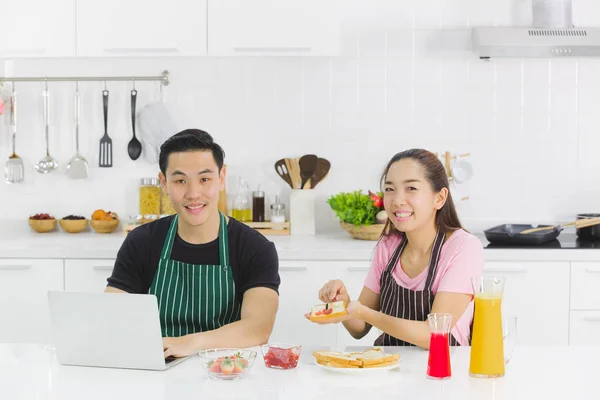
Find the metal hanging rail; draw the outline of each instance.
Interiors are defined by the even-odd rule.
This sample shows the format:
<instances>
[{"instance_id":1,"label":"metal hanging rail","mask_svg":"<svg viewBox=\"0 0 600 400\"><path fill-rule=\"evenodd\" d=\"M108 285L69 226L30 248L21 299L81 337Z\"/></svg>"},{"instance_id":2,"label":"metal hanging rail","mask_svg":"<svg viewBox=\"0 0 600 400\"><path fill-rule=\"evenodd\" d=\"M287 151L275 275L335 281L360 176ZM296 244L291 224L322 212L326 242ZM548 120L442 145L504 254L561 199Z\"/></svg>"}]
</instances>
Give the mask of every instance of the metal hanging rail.
<instances>
[{"instance_id":1,"label":"metal hanging rail","mask_svg":"<svg viewBox=\"0 0 600 400\"><path fill-rule=\"evenodd\" d=\"M165 69L160 76L129 76L95 77L0 77L0 82L59 82L72 81L76 82L91 81L107 82L108 81L131 81L135 82L144 81L159 81L165 86L169 85L169 72Z\"/></svg>"}]
</instances>

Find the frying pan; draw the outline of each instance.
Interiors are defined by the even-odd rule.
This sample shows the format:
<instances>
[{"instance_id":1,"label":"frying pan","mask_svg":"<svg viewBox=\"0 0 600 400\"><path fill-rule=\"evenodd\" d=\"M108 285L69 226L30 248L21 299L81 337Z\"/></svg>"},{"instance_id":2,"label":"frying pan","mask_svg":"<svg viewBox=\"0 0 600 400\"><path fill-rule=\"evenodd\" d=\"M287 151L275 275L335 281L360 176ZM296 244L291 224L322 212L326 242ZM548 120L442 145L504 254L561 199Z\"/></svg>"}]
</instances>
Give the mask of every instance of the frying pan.
<instances>
[{"instance_id":1,"label":"frying pan","mask_svg":"<svg viewBox=\"0 0 600 400\"><path fill-rule=\"evenodd\" d=\"M556 227L550 230L535 232L527 234L519 234L524 230L541 227L548 227L552 225L540 225L536 226L524 224L502 224L484 231L486 239L491 243L518 245L542 245L550 242L556 239L562 230L562 228Z\"/></svg>"}]
</instances>

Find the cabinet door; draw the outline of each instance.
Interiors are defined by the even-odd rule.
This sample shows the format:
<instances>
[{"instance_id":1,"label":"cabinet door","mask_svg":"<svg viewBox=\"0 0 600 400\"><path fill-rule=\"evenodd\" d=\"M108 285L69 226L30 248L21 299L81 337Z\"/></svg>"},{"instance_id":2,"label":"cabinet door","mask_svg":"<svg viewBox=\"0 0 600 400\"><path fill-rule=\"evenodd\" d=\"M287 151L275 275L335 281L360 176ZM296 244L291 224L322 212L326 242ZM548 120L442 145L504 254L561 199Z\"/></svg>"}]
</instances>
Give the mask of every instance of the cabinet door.
<instances>
[{"instance_id":1,"label":"cabinet door","mask_svg":"<svg viewBox=\"0 0 600 400\"><path fill-rule=\"evenodd\" d=\"M112 273L115 260L102 259L96 260L65 260L65 291L74 292L103 292L107 284L107 279Z\"/></svg>"},{"instance_id":2,"label":"cabinet door","mask_svg":"<svg viewBox=\"0 0 600 400\"><path fill-rule=\"evenodd\" d=\"M599 346L600 344L599 337L600 339L600 311L572 311L570 321L570 336L569 345L576 346Z\"/></svg>"},{"instance_id":3,"label":"cabinet door","mask_svg":"<svg viewBox=\"0 0 600 400\"><path fill-rule=\"evenodd\" d=\"M24 259L1 259L0 264L0 315L2 315L3 327L0 331L0 342L15 342L52 343L50 320L47 291L63 291L63 261L39 259L34 260Z\"/></svg>"},{"instance_id":4,"label":"cabinet door","mask_svg":"<svg viewBox=\"0 0 600 400\"><path fill-rule=\"evenodd\" d=\"M357 261L351 262L340 262L337 269L339 277L344 283L352 300L358 300L360 294L364 286L364 282L368 272L370 264L368 261L361 262ZM342 347L347 346L372 346L374 342L383 332L373 326L369 333L364 337L360 339L356 339L351 336L341 323L338 332L338 346Z\"/></svg>"},{"instance_id":5,"label":"cabinet door","mask_svg":"<svg viewBox=\"0 0 600 400\"><path fill-rule=\"evenodd\" d=\"M597 293L600 286L600 262L573 262L571 265L571 285L570 289L571 297L571 309L580 310L600 310L600 295Z\"/></svg>"},{"instance_id":6,"label":"cabinet door","mask_svg":"<svg viewBox=\"0 0 600 400\"><path fill-rule=\"evenodd\" d=\"M570 264L566 262L494 262L485 263L484 276L502 276L506 278L502 303L502 310L503 316L514 315L518 317L517 324L516 345L568 345L569 315L569 274Z\"/></svg>"},{"instance_id":7,"label":"cabinet door","mask_svg":"<svg viewBox=\"0 0 600 400\"><path fill-rule=\"evenodd\" d=\"M251 55L305 55L334 56L340 52L339 17L335 1L301 0L208 0L208 54L212 56Z\"/></svg>"},{"instance_id":8,"label":"cabinet door","mask_svg":"<svg viewBox=\"0 0 600 400\"><path fill-rule=\"evenodd\" d=\"M318 292L326 280L330 279L326 271L327 267L317 262L289 261L281 261L279 272L281 280L279 292L279 308L274 328L270 339L271 343L275 341L310 346L334 347L336 345L337 325L319 325L311 322L305 318L304 314L309 312L312 306L319 303Z\"/></svg>"},{"instance_id":9,"label":"cabinet door","mask_svg":"<svg viewBox=\"0 0 600 400\"><path fill-rule=\"evenodd\" d=\"M155 56L159 55L176 56L200 56L206 54L206 0L187 1L183 0L174 0L167 2L156 0L112 0L96 1L77 0L77 56Z\"/></svg>"},{"instance_id":10,"label":"cabinet door","mask_svg":"<svg viewBox=\"0 0 600 400\"><path fill-rule=\"evenodd\" d=\"M18 1L3 1L0 9L2 40L0 40L0 58L39 57L70 57L75 56L76 47L75 22L76 5L74 0L20 0Z\"/></svg>"}]
</instances>

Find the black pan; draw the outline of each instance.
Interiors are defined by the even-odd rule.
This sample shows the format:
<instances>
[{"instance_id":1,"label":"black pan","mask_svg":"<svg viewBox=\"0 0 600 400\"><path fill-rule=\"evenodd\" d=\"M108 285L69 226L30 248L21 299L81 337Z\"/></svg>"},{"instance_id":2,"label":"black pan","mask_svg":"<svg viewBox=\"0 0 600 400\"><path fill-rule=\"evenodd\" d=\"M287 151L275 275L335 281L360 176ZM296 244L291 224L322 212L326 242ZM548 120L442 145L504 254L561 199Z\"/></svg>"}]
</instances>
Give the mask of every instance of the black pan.
<instances>
[{"instance_id":1,"label":"black pan","mask_svg":"<svg viewBox=\"0 0 600 400\"><path fill-rule=\"evenodd\" d=\"M600 225L594 225L589 227L579 228L576 229L576 233L579 238L587 240L600 240ZM588 214L577 214L577 220L584 219L588 219L593 218L600 217L600 214L594 213L590 213Z\"/></svg>"},{"instance_id":2,"label":"black pan","mask_svg":"<svg viewBox=\"0 0 600 400\"><path fill-rule=\"evenodd\" d=\"M550 230L535 232L527 234L519 234L524 230L541 227L552 226L550 225L541 225L537 226L522 224L503 224L484 231L486 238L490 243L497 244L524 245L542 245L550 242L556 239L559 235L562 229L556 228Z\"/></svg>"}]
</instances>

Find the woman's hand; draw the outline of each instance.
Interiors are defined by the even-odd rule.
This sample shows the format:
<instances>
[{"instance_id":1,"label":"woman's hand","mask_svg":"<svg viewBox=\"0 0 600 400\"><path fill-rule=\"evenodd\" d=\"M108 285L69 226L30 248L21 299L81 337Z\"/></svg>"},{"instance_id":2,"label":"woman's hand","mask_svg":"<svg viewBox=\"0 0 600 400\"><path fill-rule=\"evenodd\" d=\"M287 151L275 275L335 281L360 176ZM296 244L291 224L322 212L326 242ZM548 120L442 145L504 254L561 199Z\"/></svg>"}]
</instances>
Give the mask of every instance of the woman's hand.
<instances>
[{"instance_id":1,"label":"woman's hand","mask_svg":"<svg viewBox=\"0 0 600 400\"><path fill-rule=\"evenodd\" d=\"M325 303L328 303L336 301L342 301L346 304L350 303L350 298L345 286L341 280L330 280L320 289L319 294L319 299Z\"/></svg>"},{"instance_id":2,"label":"woman's hand","mask_svg":"<svg viewBox=\"0 0 600 400\"><path fill-rule=\"evenodd\" d=\"M184 357L193 354L197 350L194 345L194 335L186 335L179 337L169 337L163 338L163 342L164 356L166 358L170 356L179 357Z\"/></svg>"},{"instance_id":3,"label":"woman's hand","mask_svg":"<svg viewBox=\"0 0 600 400\"><path fill-rule=\"evenodd\" d=\"M342 322L353 319L359 319L363 318L365 306L358 301L353 301L347 304L346 310L346 314L336 317L328 319L314 321L310 321L319 324L330 324ZM308 319L310 319L310 312L304 315Z\"/></svg>"}]
</instances>

